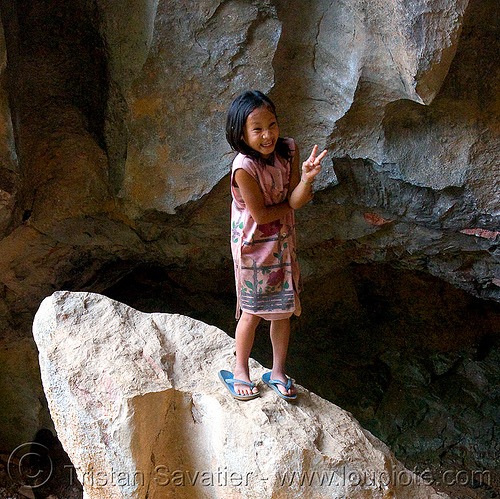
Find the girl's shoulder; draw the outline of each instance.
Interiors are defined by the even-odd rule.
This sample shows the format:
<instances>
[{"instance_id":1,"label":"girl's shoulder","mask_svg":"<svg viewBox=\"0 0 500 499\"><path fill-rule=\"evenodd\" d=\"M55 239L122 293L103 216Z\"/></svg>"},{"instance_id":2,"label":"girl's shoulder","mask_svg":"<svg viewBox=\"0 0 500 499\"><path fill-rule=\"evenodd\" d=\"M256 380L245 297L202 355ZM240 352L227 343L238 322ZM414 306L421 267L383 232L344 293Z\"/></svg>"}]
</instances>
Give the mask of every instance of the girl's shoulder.
<instances>
[{"instance_id":1,"label":"girl's shoulder","mask_svg":"<svg viewBox=\"0 0 500 499\"><path fill-rule=\"evenodd\" d=\"M238 153L234 159L232 165L232 169L233 173L238 169L243 169L252 174L256 171L259 165L258 160L250 156L246 155L242 153Z\"/></svg>"}]
</instances>

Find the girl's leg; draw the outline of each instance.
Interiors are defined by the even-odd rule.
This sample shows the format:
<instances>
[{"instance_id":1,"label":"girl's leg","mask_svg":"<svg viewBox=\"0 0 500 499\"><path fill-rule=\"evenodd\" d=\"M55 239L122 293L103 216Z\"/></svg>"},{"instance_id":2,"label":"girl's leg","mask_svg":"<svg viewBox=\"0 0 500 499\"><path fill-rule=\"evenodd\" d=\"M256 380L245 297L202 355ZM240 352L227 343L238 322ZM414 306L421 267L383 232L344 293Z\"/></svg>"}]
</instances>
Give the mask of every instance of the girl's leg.
<instances>
[{"instance_id":1,"label":"girl's leg","mask_svg":"<svg viewBox=\"0 0 500 499\"><path fill-rule=\"evenodd\" d=\"M236 343L236 364L234 372L234 377L243 381L250 382L248 362L255 336L255 331L260 319L260 317L244 312L242 314L238 322L235 335ZM257 393L257 388L252 389L248 386L236 383L233 389L240 395L250 395L252 392Z\"/></svg>"},{"instance_id":2,"label":"girl's leg","mask_svg":"<svg viewBox=\"0 0 500 499\"><path fill-rule=\"evenodd\" d=\"M271 339L273 350L273 367L271 377L271 379L276 379L286 383L285 366L288 347L290 334L290 319L284 319L271 321ZM285 395L293 395L297 392L293 384L288 391L282 385L277 385L279 390Z\"/></svg>"}]
</instances>

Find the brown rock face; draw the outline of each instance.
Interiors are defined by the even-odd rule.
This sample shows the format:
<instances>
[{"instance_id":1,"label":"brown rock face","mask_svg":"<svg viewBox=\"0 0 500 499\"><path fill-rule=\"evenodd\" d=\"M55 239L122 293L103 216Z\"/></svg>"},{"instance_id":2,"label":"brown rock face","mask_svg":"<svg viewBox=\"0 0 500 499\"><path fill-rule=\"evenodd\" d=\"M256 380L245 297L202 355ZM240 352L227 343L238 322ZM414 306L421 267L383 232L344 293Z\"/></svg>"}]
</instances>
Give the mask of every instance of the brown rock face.
<instances>
[{"instance_id":1,"label":"brown rock face","mask_svg":"<svg viewBox=\"0 0 500 499\"><path fill-rule=\"evenodd\" d=\"M297 339L307 331L317 332L321 340L290 358L290 367L308 374L301 383L350 404L350 387L370 395L348 407L389 443L398 442L398 454L418 462L432 454L489 467L493 461L480 457L496 455L490 437L498 430L498 379L491 368L498 352L500 285L499 251L500 213L500 61L500 5L496 0L274 1L88 0L84 1L2 0L0 119L0 325L2 342L0 388L3 453L30 439L39 427L49 425L30 331L33 316L42 299L58 289L104 293L148 311L181 312L232 331L234 302L232 268L229 247L229 167L232 157L224 138L225 111L236 94L250 87L269 92L277 105L282 133L296 139L304 156L315 142L330 149L313 201L297 213L300 257L304 282L305 315L294 326ZM404 431L413 413L410 397L395 408L397 385L410 393L416 383L422 390L420 415L431 409L435 400L453 422L433 440L432 425L419 425L421 434ZM364 383L345 382L343 393L324 375L336 359L351 359L337 378L351 371L358 347L375 338L382 338L374 351L363 351L356 369L373 373ZM457 415L443 387L445 378L457 385L456 397L471 403ZM304 369L299 357L315 358L318 343L333 355L317 361L322 371ZM411 345L390 341L395 329L412 338ZM465 413L483 422L472 438ZM483 372L492 390L483 389L473 372ZM473 386L480 400L465 398ZM434 442L435 449L422 444L423 439ZM334 346L327 338L341 338Z\"/></svg>"}]
</instances>

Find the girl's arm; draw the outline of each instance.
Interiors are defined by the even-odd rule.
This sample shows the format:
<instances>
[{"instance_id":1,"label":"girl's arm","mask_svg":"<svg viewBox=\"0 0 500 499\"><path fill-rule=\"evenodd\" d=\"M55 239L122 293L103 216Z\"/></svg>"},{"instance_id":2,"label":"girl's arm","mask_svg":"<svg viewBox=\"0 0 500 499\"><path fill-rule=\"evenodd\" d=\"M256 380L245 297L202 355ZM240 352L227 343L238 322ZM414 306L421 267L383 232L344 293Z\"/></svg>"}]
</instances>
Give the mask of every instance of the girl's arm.
<instances>
[{"instance_id":1,"label":"girl's arm","mask_svg":"<svg viewBox=\"0 0 500 499\"><path fill-rule=\"evenodd\" d=\"M259 225L275 221L285 215L291 208L288 200L276 205L266 206L264 200L261 190L256 180L247 172L240 168L235 171L234 176L242 197L255 222Z\"/></svg>"},{"instance_id":2,"label":"girl's arm","mask_svg":"<svg viewBox=\"0 0 500 499\"><path fill-rule=\"evenodd\" d=\"M303 162L301 176L299 172L299 153L297 145L292 163L292 170L289 201L290 206L294 209L298 209L311 200L313 196L312 191L312 182L321 169L320 161L327 154L327 150L322 151L317 157L318 146L315 144L309 158Z\"/></svg>"}]
</instances>

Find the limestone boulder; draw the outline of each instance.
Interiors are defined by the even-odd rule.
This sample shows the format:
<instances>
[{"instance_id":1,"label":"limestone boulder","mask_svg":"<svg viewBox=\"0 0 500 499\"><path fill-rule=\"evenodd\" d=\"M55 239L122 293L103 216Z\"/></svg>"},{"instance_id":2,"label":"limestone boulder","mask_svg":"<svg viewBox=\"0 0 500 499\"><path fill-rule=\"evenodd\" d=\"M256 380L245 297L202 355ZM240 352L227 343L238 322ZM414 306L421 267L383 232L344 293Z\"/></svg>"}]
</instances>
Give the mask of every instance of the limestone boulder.
<instances>
[{"instance_id":1,"label":"limestone boulder","mask_svg":"<svg viewBox=\"0 0 500 499\"><path fill-rule=\"evenodd\" d=\"M97 294L57 292L43 301L35 317L33 330L38 349L43 384L58 436L76 469L87 498L162 498L166 497L247 498L295 497L310 498L342 497L357 498L445 498L399 463L387 446L361 427L352 415L299 386L297 403L289 404L261 385L261 398L246 403L233 400L217 379L217 371L233 367L235 342L221 330L185 316L166 314L146 314ZM251 368L254 379L262 375L265 368L252 360Z\"/></svg>"}]
</instances>

